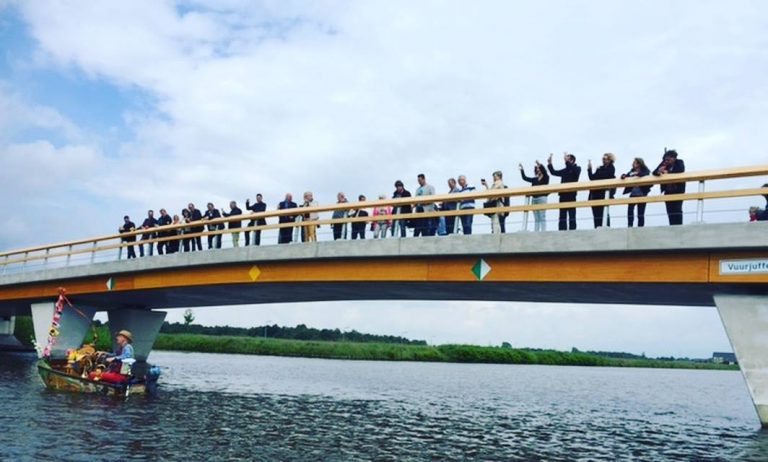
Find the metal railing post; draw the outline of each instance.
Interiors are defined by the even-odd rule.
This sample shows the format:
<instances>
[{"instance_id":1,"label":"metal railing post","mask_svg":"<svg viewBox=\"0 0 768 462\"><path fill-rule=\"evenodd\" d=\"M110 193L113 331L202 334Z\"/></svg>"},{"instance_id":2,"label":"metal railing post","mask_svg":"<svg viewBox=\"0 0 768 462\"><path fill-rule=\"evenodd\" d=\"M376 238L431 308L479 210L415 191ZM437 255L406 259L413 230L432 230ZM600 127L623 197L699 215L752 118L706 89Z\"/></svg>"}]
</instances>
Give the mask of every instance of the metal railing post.
<instances>
[{"instance_id":1,"label":"metal railing post","mask_svg":"<svg viewBox=\"0 0 768 462\"><path fill-rule=\"evenodd\" d=\"M91 257L90 262L93 263L94 263L95 259L95 255L98 242L94 242L93 245L93 247L91 253Z\"/></svg>"},{"instance_id":2,"label":"metal railing post","mask_svg":"<svg viewBox=\"0 0 768 462\"><path fill-rule=\"evenodd\" d=\"M11 256L7 255L5 257L5 261L3 265L2 275L3 274L5 274L8 266L8 261L10 257Z\"/></svg>"},{"instance_id":3,"label":"metal railing post","mask_svg":"<svg viewBox=\"0 0 768 462\"><path fill-rule=\"evenodd\" d=\"M697 219L698 223L704 223L703 217L704 209L704 199L700 198L697 202ZM698 192L702 194L705 190L705 180L700 180L699 183Z\"/></svg>"},{"instance_id":4,"label":"metal railing post","mask_svg":"<svg viewBox=\"0 0 768 462\"><path fill-rule=\"evenodd\" d=\"M530 210L525 210L523 214L523 217L522 230L527 232L528 228L529 214ZM527 206L532 204L532 196L525 196L524 204Z\"/></svg>"},{"instance_id":5,"label":"metal railing post","mask_svg":"<svg viewBox=\"0 0 768 462\"><path fill-rule=\"evenodd\" d=\"M22 264L22 268L26 268L27 264L27 260L29 253L30 252L25 252L24 255L24 259Z\"/></svg>"},{"instance_id":6,"label":"metal railing post","mask_svg":"<svg viewBox=\"0 0 768 462\"><path fill-rule=\"evenodd\" d=\"M43 267L47 267L48 260L50 252L50 248L47 248L45 252L45 256L43 262Z\"/></svg>"},{"instance_id":7,"label":"metal railing post","mask_svg":"<svg viewBox=\"0 0 768 462\"><path fill-rule=\"evenodd\" d=\"M69 245L67 254L65 266L69 266L69 265L71 258L71 254L73 246L71 245Z\"/></svg>"}]
</instances>

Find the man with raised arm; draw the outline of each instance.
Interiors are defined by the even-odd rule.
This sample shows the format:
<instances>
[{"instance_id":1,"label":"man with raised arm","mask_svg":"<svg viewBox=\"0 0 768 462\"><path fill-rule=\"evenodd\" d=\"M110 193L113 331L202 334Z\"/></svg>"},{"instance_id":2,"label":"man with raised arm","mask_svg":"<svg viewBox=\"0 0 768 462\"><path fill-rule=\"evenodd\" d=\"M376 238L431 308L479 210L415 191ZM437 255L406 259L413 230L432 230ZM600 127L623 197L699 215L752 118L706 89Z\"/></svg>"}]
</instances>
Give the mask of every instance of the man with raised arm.
<instances>
[{"instance_id":1,"label":"man with raised arm","mask_svg":"<svg viewBox=\"0 0 768 462\"><path fill-rule=\"evenodd\" d=\"M558 170L554 169L552 162L554 155L550 153L547 167L551 175L561 177L561 184L572 183L578 182L580 177L581 169L576 163L576 157L572 154L565 152L564 155L565 168ZM559 230L574 230L577 228L576 217L576 208L561 208L559 211ZM559 203L576 202L577 192L572 192L559 192Z\"/></svg>"}]
</instances>

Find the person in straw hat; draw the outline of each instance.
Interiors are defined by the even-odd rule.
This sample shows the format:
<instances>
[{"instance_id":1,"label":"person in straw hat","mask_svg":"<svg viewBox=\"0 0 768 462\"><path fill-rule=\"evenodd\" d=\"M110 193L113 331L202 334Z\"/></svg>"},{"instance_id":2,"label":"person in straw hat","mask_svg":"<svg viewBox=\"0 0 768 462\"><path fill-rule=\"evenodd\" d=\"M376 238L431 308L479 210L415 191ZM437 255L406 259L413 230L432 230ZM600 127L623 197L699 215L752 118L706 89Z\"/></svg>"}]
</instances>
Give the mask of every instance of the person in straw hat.
<instances>
[{"instance_id":1,"label":"person in straw hat","mask_svg":"<svg viewBox=\"0 0 768 462\"><path fill-rule=\"evenodd\" d=\"M116 335L116 339L118 346L118 350L106 360L109 363L116 360L134 359L134 350L132 345L133 337L130 331L126 330L121 330Z\"/></svg>"}]
</instances>

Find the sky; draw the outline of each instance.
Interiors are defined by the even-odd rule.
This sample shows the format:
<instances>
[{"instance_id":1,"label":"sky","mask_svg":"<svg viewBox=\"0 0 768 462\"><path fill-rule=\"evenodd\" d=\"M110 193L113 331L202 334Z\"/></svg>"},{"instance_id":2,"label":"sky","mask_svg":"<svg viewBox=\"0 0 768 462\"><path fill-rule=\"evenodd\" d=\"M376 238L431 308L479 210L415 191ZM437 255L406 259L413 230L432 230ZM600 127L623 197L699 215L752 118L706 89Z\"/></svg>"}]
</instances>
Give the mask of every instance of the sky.
<instances>
[{"instance_id":1,"label":"sky","mask_svg":"<svg viewBox=\"0 0 768 462\"><path fill-rule=\"evenodd\" d=\"M617 171L628 171L633 157L644 157L653 167L666 147L677 149L690 171L764 164L768 130L768 3L761 1L448 1L341 1L151 0L127 2L0 0L0 250L114 233L125 213L140 221L147 209L167 208L174 214L189 202L222 204L263 194L271 208L286 194L312 190L319 203L334 202L338 190L350 196L390 194L396 178L415 190L417 173L424 173L441 193L447 178L465 173L473 184L500 168L509 186L523 186L515 167L568 150L584 165L610 151L617 155ZM194 310L199 323L251 326L269 323L339 328L425 339L434 343L461 342L566 349L588 349L699 357L730 348L715 308L599 306L472 302L406 302L394 301L268 305ZM707 209L706 221L744 220L746 207L762 203L758 198L720 202ZM649 225L664 223L663 209L649 207ZM181 321L182 310L172 310L168 320ZM589 226L587 213L581 213L580 226Z\"/></svg>"}]
</instances>

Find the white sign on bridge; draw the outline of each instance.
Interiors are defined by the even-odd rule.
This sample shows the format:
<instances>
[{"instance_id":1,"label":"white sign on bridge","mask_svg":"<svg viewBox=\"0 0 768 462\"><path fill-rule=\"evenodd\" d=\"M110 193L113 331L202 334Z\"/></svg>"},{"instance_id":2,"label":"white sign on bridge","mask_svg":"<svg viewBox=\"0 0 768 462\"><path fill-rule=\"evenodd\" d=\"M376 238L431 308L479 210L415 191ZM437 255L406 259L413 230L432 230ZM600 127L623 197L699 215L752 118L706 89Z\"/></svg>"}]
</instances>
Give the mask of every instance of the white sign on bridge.
<instances>
[{"instance_id":1,"label":"white sign on bridge","mask_svg":"<svg viewBox=\"0 0 768 462\"><path fill-rule=\"evenodd\" d=\"M768 259L751 259L747 260L722 260L720 263L720 275L741 274L768 274Z\"/></svg>"}]
</instances>

